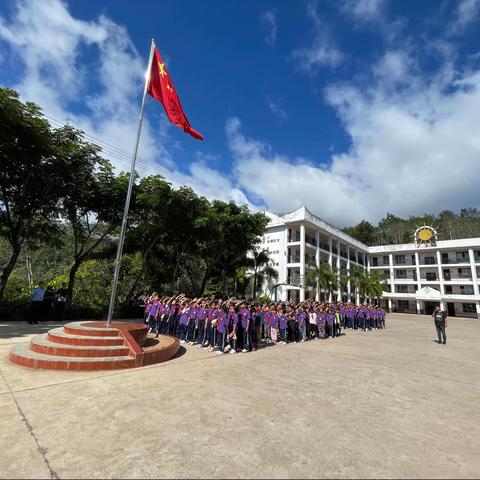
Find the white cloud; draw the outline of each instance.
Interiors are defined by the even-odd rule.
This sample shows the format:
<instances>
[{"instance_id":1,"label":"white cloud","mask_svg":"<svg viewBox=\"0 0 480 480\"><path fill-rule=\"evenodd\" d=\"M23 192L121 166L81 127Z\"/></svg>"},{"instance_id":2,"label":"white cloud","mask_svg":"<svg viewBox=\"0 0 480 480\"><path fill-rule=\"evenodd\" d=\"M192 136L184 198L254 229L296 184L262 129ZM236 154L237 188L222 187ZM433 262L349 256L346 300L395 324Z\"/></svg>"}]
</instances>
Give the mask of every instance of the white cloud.
<instances>
[{"instance_id":1,"label":"white cloud","mask_svg":"<svg viewBox=\"0 0 480 480\"><path fill-rule=\"evenodd\" d=\"M273 99L272 97L268 96L267 96L266 100L268 106L272 113L276 116L281 120L286 120L288 117L288 115L284 108L283 108L281 99Z\"/></svg>"},{"instance_id":2,"label":"white cloud","mask_svg":"<svg viewBox=\"0 0 480 480\"><path fill-rule=\"evenodd\" d=\"M480 205L476 172L480 155L480 127L476 119L480 106L480 72L473 72L460 77L441 72L429 83L408 70L409 61L405 59L401 62L397 52L389 52L377 68L382 72L367 88L348 83L332 85L326 90L326 99L337 112L351 139L351 148L345 152L333 155L325 165L320 167L305 159L291 158L275 153L269 145L243 135L239 119L231 119L226 126L231 151L236 163L236 172L240 186L264 201L268 208L276 212L290 210L304 204L321 216L335 224L344 225L353 224L364 218L375 221L389 212L402 216ZM405 86L394 91L390 86L393 78Z\"/></svg>"},{"instance_id":3,"label":"white cloud","mask_svg":"<svg viewBox=\"0 0 480 480\"><path fill-rule=\"evenodd\" d=\"M386 1L387 0L343 0L340 4L342 11L360 21L369 21L378 19L382 17Z\"/></svg>"},{"instance_id":4,"label":"white cloud","mask_svg":"<svg viewBox=\"0 0 480 480\"><path fill-rule=\"evenodd\" d=\"M317 4L312 1L307 4L307 16L313 24L313 39L310 45L298 48L293 51L291 56L298 69L310 74L315 73L322 67L336 67L343 61L343 55L340 51L334 44L328 31L326 25L321 19L317 9Z\"/></svg>"},{"instance_id":5,"label":"white cloud","mask_svg":"<svg viewBox=\"0 0 480 480\"><path fill-rule=\"evenodd\" d=\"M103 15L93 21L78 20L72 16L66 4L59 0L22 0L17 3L9 21L0 15L0 40L20 61L22 71L18 73L18 83L11 86L19 91L23 99L38 103L47 115L63 122L67 121L82 129L91 136L127 152L132 152L137 128L141 95L143 91L148 44L142 56L137 52L126 29ZM155 101L147 97L147 114L143 126L137 170L141 175L162 174L176 186L184 184L192 186L200 195L247 203L245 195L220 173L208 167L207 156L192 164L187 174L176 171L173 154L177 146L168 133L169 125L162 112L159 104L154 105L158 112L153 123L148 120L149 104ZM103 154L120 170L130 170L130 153L122 154L105 147ZM91 92L92 85L99 85L95 93ZM85 48L89 48L89 61L85 55Z\"/></svg>"},{"instance_id":6,"label":"white cloud","mask_svg":"<svg viewBox=\"0 0 480 480\"><path fill-rule=\"evenodd\" d=\"M138 54L125 29L104 16L100 16L98 20L89 22L72 17L66 5L59 0L25 0L18 2L10 23L0 16L0 39L7 43L23 65L23 73L19 75L19 82L12 86L19 91L23 98L40 104L46 114L61 121L68 121L81 128L93 136L129 152L132 150L139 107L139 98L143 89L145 62ZM143 133L142 152L149 157L168 153L159 147L152 134L152 126L146 121ZM88 63L84 53L87 47L96 57ZM97 82L100 90L89 96L89 88ZM85 113L73 113L82 109Z\"/></svg>"},{"instance_id":7,"label":"white cloud","mask_svg":"<svg viewBox=\"0 0 480 480\"><path fill-rule=\"evenodd\" d=\"M478 20L478 16L480 12L480 0L462 0L458 2L453 21L449 26L448 33L453 34L457 34L461 33L469 26L473 23Z\"/></svg>"},{"instance_id":8,"label":"white cloud","mask_svg":"<svg viewBox=\"0 0 480 480\"><path fill-rule=\"evenodd\" d=\"M272 9L263 12L260 17L260 22L261 20L262 25L266 31L265 41L268 45L273 46L275 45L277 33L277 13L276 9Z\"/></svg>"}]
</instances>

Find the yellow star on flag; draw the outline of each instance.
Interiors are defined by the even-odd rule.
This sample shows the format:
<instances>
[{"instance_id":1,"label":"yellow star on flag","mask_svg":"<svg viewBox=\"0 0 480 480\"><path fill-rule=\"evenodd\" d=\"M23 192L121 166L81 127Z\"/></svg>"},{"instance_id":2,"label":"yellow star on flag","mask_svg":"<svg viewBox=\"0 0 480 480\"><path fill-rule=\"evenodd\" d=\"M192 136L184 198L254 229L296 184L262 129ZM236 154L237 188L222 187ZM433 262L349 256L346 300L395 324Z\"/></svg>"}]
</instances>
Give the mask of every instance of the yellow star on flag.
<instances>
[{"instance_id":1,"label":"yellow star on flag","mask_svg":"<svg viewBox=\"0 0 480 480\"><path fill-rule=\"evenodd\" d=\"M158 62L159 72L162 77L166 76L167 75L167 71L165 69L165 63L162 63Z\"/></svg>"},{"instance_id":2,"label":"yellow star on flag","mask_svg":"<svg viewBox=\"0 0 480 480\"><path fill-rule=\"evenodd\" d=\"M167 89L172 92L173 92L173 88L170 86L171 85L167 83Z\"/></svg>"}]
</instances>

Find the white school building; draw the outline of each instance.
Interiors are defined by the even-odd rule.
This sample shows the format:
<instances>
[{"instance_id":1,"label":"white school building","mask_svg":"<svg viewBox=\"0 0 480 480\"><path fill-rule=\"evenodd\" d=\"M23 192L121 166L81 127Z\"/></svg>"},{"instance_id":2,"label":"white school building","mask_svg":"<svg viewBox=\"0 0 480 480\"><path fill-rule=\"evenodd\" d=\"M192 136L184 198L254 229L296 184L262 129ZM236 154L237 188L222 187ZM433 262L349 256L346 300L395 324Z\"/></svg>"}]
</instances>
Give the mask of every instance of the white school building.
<instances>
[{"instance_id":1,"label":"white school building","mask_svg":"<svg viewBox=\"0 0 480 480\"><path fill-rule=\"evenodd\" d=\"M443 241L437 239L437 233L432 227L422 226L412 233L413 243L370 247L355 239L311 213L305 206L282 216L264 212L271 219L259 247L268 251L272 266L279 272L275 285L264 286L265 293L274 299L299 301L319 295L314 289L305 286L304 280L310 264L319 265L325 261L337 271L343 268L350 269L351 265L357 265L370 271L377 271L384 277L382 306L389 311L430 314L437 304L451 316L466 316L480 318L480 295L479 290L480 268L480 238L471 238ZM352 290L349 284L346 291L336 291L335 299L360 303L364 298L352 298Z\"/></svg>"}]
</instances>

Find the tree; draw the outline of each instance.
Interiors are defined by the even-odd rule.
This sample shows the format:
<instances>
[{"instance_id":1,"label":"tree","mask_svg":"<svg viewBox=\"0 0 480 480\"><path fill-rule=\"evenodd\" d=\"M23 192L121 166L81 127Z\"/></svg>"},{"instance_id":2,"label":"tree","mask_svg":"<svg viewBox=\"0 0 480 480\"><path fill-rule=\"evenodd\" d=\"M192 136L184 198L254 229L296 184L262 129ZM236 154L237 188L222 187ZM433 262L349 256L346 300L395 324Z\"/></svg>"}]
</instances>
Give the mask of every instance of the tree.
<instances>
[{"instance_id":1,"label":"tree","mask_svg":"<svg viewBox=\"0 0 480 480\"><path fill-rule=\"evenodd\" d=\"M365 272L361 279L360 285L361 293L368 296L370 298L377 298L381 296L383 291L382 284L384 280L381 275L381 274L376 271L370 272L372 273Z\"/></svg>"},{"instance_id":2,"label":"tree","mask_svg":"<svg viewBox=\"0 0 480 480\"><path fill-rule=\"evenodd\" d=\"M115 176L111 164L99 156L99 147L84 140L83 132L67 126L56 131L61 146L60 153L65 160L78 174L75 184L70 189L64 193L61 203L62 207L61 214L67 222L66 234L71 235L72 259L68 277L68 300L72 301L76 274L82 263L91 258L108 239L121 222L128 180L128 176L124 174Z\"/></svg>"},{"instance_id":3,"label":"tree","mask_svg":"<svg viewBox=\"0 0 480 480\"><path fill-rule=\"evenodd\" d=\"M322 290L330 296L338 289L337 280L337 275L333 271L328 262L324 261L318 266L315 264L311 264L308 269L308 271L305 276L305 285L315 288L316 292L320 295Z\"/></svg>"},{"instance_id":4,"label":"tree","mask_svg":"<svg viewBox=\"0 0 480 480\"><path fill-rule=\"evenodd\" d=\"M75 162L72 166L69 156L65 155L66 151L62 130L52 130L49 124L42 116L40 108L34 104L21 102L17 93L10 89L0 88L0 162L2 166L0 170L0 235L8 241L11 251L9 257L2 267L0 278L0 299L2 298L9 277L18 259L23 246L27 239L38 239L55 243L58 238L58 220L61 200L65 194L73 189L81 176L82 171Z\"/></svg>"},{"instance_id":5,"label":"tree","mask_svg":"<svg viewBox=\"0 0 480 480\"><path fill-rule=\"evenodd\" d=\"M194 241L184 255L182 263L190 279L196 297L202 295L208 281L214 277L220 277L224 285L226 284L226 277L229 272L232 277L239 266L245 265L247 252L253 249L258 243L260 237L264 232L269 219L262 213L251 213L247 206L239 206L232 202L226 202L215 200L207 205L206 209L195 219L193 235Z\"/></svg>"},{"instance_id":6,"label":"tree","mask_svg":"<svg viewBox=\"0 0 480 480\"><path fill-rule=\"evenodd\" d=\"M353 227L347 227L343 229L344 232L363 243L367 245L374 245L376 238L376 230L374 226L369 222L363 219L360 223Z\"/></svg>"},{"instance_id":7,"label":"tree","mask_svg":"<svg viewBox=\"0 0 480 480\"><path fill-rule=\"evenodd\" d=\"M254 247L251 251L252 256L247 259L247 265L252 271L251 276L253 280L253 286L252 290L253 296L255 299L258 290L259 281L260 274L261 270L267 266L270 260L267 250L260 250Z\"/></svg>"},{"instance_id":8,"label":"tree","mask_svg":"<svg viewBox=\"0 0 480 480\"><path fill-rule=\"evenodd\" d=\"M247 266L252 271L251 276L253 280L252 296L256 299L258 291L266 281L267 284L278 279L278 271L270 265L270 258L267 251L254 248L251 252L252 256L247 258Z\"/></svg>"},{"instance_id":9,"label":"tree","mask_svg":"<svg viewBox=\"0 0 480 480\"><path fill-rule=\"evenodd\" d=\"M136 274L125 298L124 302L128 301L133 296L146 272L150 260L153 254L153 263L156 265L160 259L163 268L160 268L155 276L156 281L165 282L169 270L171 253L165 245L165 240L173 225L167 225L168 220L176 218L178 224L178 217L175 217L176 211L172 211L172 205L177 207L175 200L178 193L172 190L170 184L158 175L142 178L136 190L135 202L130 215L130 227L127 232L124 252L137 252L141 261L141 267ZM186 210L185 215L189 214L191 210Z\"/></svg>"}]
</instances>

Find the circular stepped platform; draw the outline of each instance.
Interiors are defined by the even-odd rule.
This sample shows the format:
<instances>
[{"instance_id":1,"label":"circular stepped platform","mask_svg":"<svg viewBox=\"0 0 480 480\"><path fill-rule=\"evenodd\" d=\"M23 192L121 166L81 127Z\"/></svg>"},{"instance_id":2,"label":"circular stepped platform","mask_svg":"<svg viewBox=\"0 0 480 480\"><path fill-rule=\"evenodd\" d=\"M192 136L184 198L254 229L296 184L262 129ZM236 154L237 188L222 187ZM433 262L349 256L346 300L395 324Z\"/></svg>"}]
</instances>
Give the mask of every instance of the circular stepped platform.
<instances>
[{"instance_id":1,"label":"circular stepped platform","mask_svg":"<svg viewBox=\"0 0 480 480\"><path fill-rule=\"evenodd\" d=\"M63 328L55 328L44 334L38 335L32 338L30 343L18 344L11 349L10 356L11 362L23 366L33 368L64 370L106 370L138 367L162 362L170 359L177 353L179 346L178 338L162 335L152 343L151 338L146 345L147 329L146 325L124 322L113 322L109 328L105 328L105 322L91 322L74 322L66 324Z\"/></svg>"}]
</instances>

